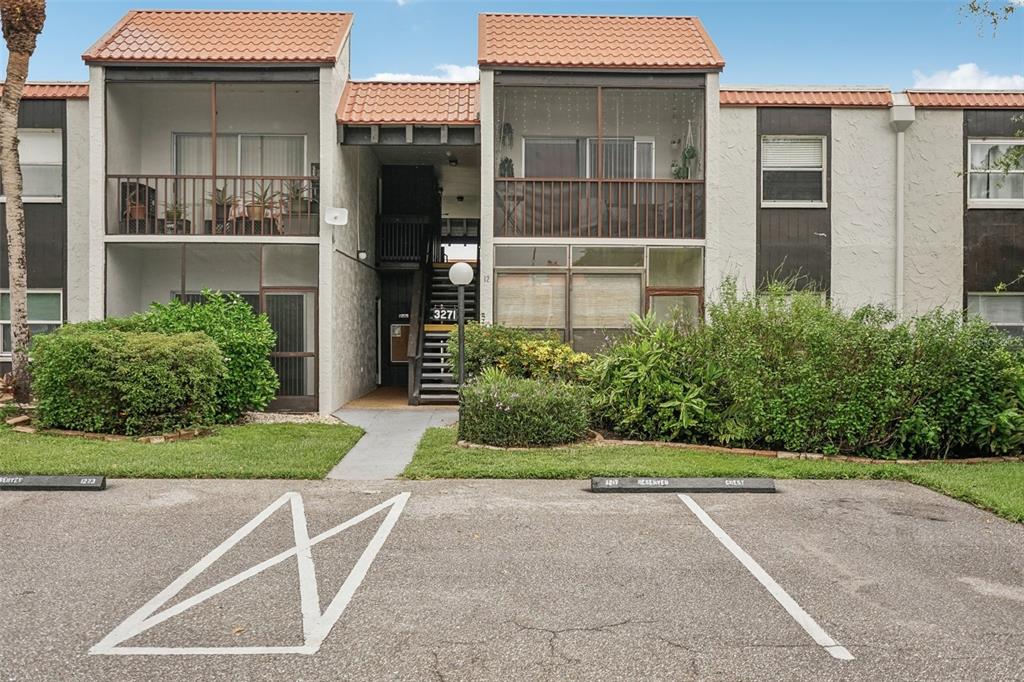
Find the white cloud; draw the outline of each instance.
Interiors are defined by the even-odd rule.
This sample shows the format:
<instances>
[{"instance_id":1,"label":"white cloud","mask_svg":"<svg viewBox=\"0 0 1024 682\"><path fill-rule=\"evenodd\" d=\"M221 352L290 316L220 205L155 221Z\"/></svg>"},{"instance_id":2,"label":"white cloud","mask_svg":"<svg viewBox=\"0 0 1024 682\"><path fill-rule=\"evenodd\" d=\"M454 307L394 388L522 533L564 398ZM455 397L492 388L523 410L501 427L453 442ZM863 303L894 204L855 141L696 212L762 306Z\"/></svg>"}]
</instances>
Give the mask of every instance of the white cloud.
<instances>
[{"instance_id":1,"label":"white cloud","mask_svg":"<svg viewBox=\"0 0 1024 682\"><path fill-rule=\"evenodd\" d=\"M913 87L918 89L989 90L1024 89L1024 75L1020 74L999 75L987 72L974 63L964 63L951 70L940 70L928 75L915 69Z\"/></svg>"},{"instance_id":2,"label":"white cloud","mask_svg":"<svg viewBox=\"0 0 1024 682\"><path fill-rule=\"evenodd\" d=\"M475 65L467 65L441 64L434 67L434 71L439 73L405 73L385 72L375 73L369 80L386 81L419 82L472 82L479 79L479 68Z\"/></svg>"}]
</instances>

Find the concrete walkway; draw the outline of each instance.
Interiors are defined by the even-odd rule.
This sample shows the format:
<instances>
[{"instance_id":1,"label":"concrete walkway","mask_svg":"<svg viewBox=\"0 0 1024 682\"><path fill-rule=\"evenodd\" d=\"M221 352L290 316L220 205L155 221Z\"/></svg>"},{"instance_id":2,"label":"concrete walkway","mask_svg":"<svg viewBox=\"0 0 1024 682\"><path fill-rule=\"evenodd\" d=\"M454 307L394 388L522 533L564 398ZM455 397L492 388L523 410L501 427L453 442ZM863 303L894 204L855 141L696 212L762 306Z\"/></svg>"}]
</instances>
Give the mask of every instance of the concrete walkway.
<instances>
[{"instance_id":1,"label":"concrete walkway","mask_svg":"<svg viewBox=\"0 0 1024 682\"><path fill-rule=\"evenodd\" d=\"M327 479L354 480L377 480L397 478L412 459L417 445L427 428L452 424L458 420L457 407L424 407L400 409L357 409L343 408L335 412L334 416L349 424L363 428L366 433L341 461L327 475Z\"/></svg>"}]
</instances>

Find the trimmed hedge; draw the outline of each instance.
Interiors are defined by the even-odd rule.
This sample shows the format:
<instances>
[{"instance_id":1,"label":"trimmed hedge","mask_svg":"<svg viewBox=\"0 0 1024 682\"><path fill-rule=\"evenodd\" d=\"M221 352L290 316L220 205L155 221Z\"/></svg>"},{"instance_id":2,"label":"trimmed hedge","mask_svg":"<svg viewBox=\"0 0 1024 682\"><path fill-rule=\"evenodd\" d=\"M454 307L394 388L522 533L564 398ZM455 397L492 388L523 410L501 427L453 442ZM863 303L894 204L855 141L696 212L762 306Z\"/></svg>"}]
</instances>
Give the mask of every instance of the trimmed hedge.
<instances>
[{"instance_id":1,"label":"trimmed hedge","mask_svg":"<svg viewBox=\"0 0 1024 682\"><path fill-rule=\"evenodd\" d=\"M508 376L493 368L484 371L478 378L467 383L460 392L459 437L470 442L503 447L551 446L581 441L587 433L589 422L587 391L585 387L550 379L527 379Z\"/></svg>"},{"instance_id":2,"label":"trimmed hedge","mask_svg":"<svg viewBox=\"0 0 1024 682\"><path fill-rule=\"evenodd\" d=\"M31 345L33 391L38 401L36 422L43 427L129 435L164 432L185 427L212 424L217 416L216 390L225 371L220 348L210 337L202 333L164 334L99 329L94 326L82 328L70 325L54 333L36 337Z\"/></svg>"},{"instance_id":3,"label":"trimmed hedge","mask_svg":"<svg viewBox=\"0 0 1024 682\"><path fill-rule=\"evenodd\" d=\"M166 304L153 303L147 312L126 317L79 323L68 327L86 330L114 330L128 332L150 332L168 334L203 332L217 343L223 355L225 371L223 380L216 382L217 422L230 423L248 411L261 411L274 399L279 385L279 379L268 357L276 343L276 336L265 314L256 314L248 303L236 294L203 290L201 304L187 304L176 300Z\"/></svg>"}]
</instances>

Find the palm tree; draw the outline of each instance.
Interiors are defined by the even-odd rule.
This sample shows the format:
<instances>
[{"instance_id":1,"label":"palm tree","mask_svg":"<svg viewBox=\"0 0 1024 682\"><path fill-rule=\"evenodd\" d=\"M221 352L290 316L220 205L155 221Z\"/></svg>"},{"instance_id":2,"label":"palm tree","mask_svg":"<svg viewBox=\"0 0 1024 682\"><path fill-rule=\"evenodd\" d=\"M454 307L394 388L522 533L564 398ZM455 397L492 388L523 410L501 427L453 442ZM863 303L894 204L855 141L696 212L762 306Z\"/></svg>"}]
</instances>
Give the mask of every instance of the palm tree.
<instances>
[{"instance_id":1,"label":"palm tree","mask_svg":"<svg viewBox=\"0 0 1024 682\"><path fill-rule=\"evenodd\" d=\"M27 351L30 335L27 319L27 276L25 246L25 226L22 193L23 186L17 138L17 128L20 103L28 73L29 60L34 51L45 20L45 0L0 0L0 20L2 31L9 53L5 82L0 100L0 175L6 196L6 227L8 247L10 304L12 339L12 368L15 401L27 402L30 395Z\"/></svg>"}]
</instances>

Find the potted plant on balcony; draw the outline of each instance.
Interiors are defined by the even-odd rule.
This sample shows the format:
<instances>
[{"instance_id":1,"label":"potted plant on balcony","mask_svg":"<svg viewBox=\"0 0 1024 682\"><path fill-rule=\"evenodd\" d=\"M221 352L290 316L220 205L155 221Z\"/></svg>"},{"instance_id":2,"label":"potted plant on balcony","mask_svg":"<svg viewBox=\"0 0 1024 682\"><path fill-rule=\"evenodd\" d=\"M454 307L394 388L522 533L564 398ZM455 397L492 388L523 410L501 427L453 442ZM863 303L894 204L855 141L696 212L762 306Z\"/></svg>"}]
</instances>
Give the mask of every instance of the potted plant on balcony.
<instances>
[{"instance_id":1,"label":"potted plant on balcony","mask_svg":"<svg viewBox=\"0 0 1024 682\"><path fill-rule=\"evenodd\" d=\"M504 178L514 177L515 173L514 168L514 163L511 158L506 156L501 159L498 168L498 176Z\"/></svg>"},{"instance_id":2,"label":"potted plant on balcony","mask_svg":"<svg viewBox=\"0 0 1024 682\"><path fill-rule=\"evenodd\" d=\"M285 204L288 210L289 214L298 215L308 214L310 211L310 204L307 191L308 189L305 183L301 181L291 181L285 184L284 192Z\"/></svg>"},{"instance_id":3,"label":"potted plant on balcony","mask_svg":"<svg viewBox=\"0 0 1024 682\"><path fill-rule=\"evenodd\" d=\"M166 205L165 210L165 232L176 233L187 233L189 229L188 221L186 219L186 209L183 203L175 201Z\"/></svg>"},{"instance_id":4,"label":"potted plant on balcony","mask_svg":"<svg viewBox=\"0 0 1024 682\"><path fill-rule=\"evenodd\" d=\"M280 193L273 190L272 185L261 183L258 188L253 190L249 196L249 201L246 206L247 215L254 221L262 222L266 218L272 217L274 209L280 205L281 197Z\"/></svg>"},{"instance_id":5,"label":"potted plant on balcony","mask_svg":"<svg viewBox=\"0 0 1024 682\"><path fill-rule=\"evenodd\" d=\"M144 191L149 189L141 185L133 184L127 190L125 197L125 205L124 210L126 219L130 221L140 221L147 219L147 204L148 192Z\"/></svg>"}]
</instances>

